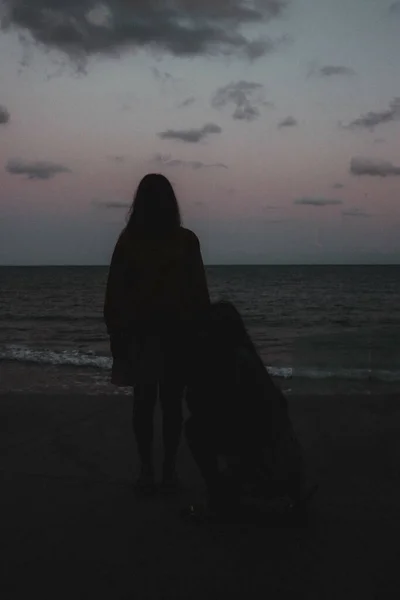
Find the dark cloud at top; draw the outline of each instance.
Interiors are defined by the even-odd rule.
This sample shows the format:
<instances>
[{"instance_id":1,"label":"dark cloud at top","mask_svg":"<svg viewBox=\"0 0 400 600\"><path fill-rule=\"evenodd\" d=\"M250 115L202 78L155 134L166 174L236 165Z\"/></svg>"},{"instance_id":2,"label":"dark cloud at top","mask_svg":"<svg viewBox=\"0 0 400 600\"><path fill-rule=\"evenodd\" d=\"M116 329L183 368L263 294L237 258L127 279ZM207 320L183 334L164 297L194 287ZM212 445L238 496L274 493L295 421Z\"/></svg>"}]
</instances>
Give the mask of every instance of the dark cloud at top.
<instances>
[{"instance_id":1,"label":"dark cloud at top","mask_svg":"<svg viewBox=\"0 0 400 600\"><path fill-rule=\"evenodd\" d=\"M45 180L53 178L56 175L62 173L71 173L71 171L68 167L49 161L25 161L19 158L9 160L5 168L5 170L11 174L18 175L27 175L27 179Z\"/></svg>"},{"instance_id":2,"label":"dark cloud at top","mask_svg":"<svg viewBox=\"0 0 400 600\"><path fill-rule=\"evenodd\" d=\"M270 104L264 100L264 86L260 83L244 81L242 80L237 82L233 82L216 90L211 99L211 105L215 108L220 108L232 103L236 107L232 115L234 119L241 120L252 121L260 116L259 106Z\"/></svg>"},{"instance_id":3,"label":"dark cloud at top","mask_svg":"<svg viewBox=\"0 0 400 600\"><path fill-rule=\"evenodd\" d=\"M389 8L389 12L392 14L396 14L400 15L400 2L398 1L393 3L392 3Z\"/></svg>"},{"instance_id":4,"label":"dark cloud at top","mask_svg":"<svg viewBox=\"0 0 400 600\"><path fill-rule=\"evenodd\" d=\"M297 126L298 124L297 120L293 117L292 116L288 116L288 117L284 119L278 124L278 128L285 128Z\"/></svg>"},{"instance_id":5,"label":"dark cloud at top","mask_svg":"<svg viewBox=\"0 0 400 600\"><path fill-rule=\"evenodd\" d=\"M326 65L321 67L313 68L310 73L312 75L328 78L328 77L339 76L343 75L346 76L351 76L355 75L355 71L351 68L345 66L331 65Z\"/></svg>"},{"instance_id":6,"label":"dark cloud at top","mask_svg":"<svg viewBox=\"0 0 400 600\"><path fill-rule=\"evenodd\" d=\"M400 176L400 166L394 166L391 162L383 160L378 160L358 157L351 159L350 168L350 173L359 176L374 176L379 177L396 176Z\"/></svg>"},{"instance_id":7,"label":"dark cloud at top","mask_svg":"<svg viewBox=\"0 0 400 600\"><path fill-rule=\"evenodd\" d=\"M192 105L196 101L195 97L191 96L190 96L180 103L179 102L178 108L183 108Z\"/></svg>"},{"instance_id":8,"label":"dark cloud at top","mask_svg":"<svg viewBox=\"0 0 400 600\"><path fill-rule=\"evenodd\" d=\"M197 170L205 168L221 168L228 169L227 165L220 163L205 163L201 161L194 161L178 159L172 159L170 155L155 154L154 161L164 166L175 167L188 167Z\"/></svg>"},{"instance_id":9,"label":"dark cloud at top","mask_svg":"<svg viewBox=\"0 0 400 600\"><path fill-rule=\"evenodd\" d=\"M13 28L31 34L35 42L61 51L78 64L82 64L89 56L100 53L115 56L122 51L144 49L165 52L175 56L218 55L235 55L250 59L256 59L274 50L276 43L267 38L250 39L241 29L243 25L263 24L280 17L286 8L287 0L174 0L163 2L156 0L105 0L98 4L91 0L3 0L3 30Z\"/></svg>"},{"instance_id":10,"label":"dark cloud at top","mask_svg":"<svg viewBox=\"0 0 400 600\"><path fill-rule=\"evenodd\" d=\"M158 133L158 136L162 139L173 139L183 141L189 143L195 143L199 142L204 139L210 134L221 133L222 129L218 125L211 123L207 123L202 127L197 129L179 130L172 130L170 129L163 132Z\"/></svg>"},{"instance_id":11,"label":"dark cloud at top","mask_svg":"<svg viewBox=\"0 0 400 600\"><path fill-rule=\"evenodd\" d=\"M2 125L7 124L10 120L10 114L6 107L0 105L0 125Z\"/></svg>"},{"instance_id":12,"label":"dark cloud at top","mask_svg":"<svg viewBox=\"0 0 400 600\"><path fill-rule=\"evenodd\" d=\"M294 204L301 205L305 205L316 206L320 207L330 205L336 205L343 204L343 201L336 199L314 198L302 198L294 200Z\"/></svg>"},{"instance_id":13,"label":"dark cloud at top","mask_svg":"<svg viewBox=\"0 0 400 600\"><path fill-rule=\"evenodd\" d=\"M400 97L396 97L390 104L389 109L384 111L376 112L371 111L350 122L345 128L350 129L368 129L372 131L376 126L393 121L400 120Z\"/></svg>"}]
</instances>

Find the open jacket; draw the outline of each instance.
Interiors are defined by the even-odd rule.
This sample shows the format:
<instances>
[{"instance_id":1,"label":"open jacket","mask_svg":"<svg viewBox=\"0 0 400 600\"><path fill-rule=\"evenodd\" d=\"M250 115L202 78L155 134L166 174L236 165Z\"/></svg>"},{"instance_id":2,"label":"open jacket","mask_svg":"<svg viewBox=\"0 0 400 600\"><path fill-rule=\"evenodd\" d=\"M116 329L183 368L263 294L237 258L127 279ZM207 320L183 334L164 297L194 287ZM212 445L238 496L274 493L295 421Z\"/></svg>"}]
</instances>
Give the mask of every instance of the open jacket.
<instances>
[{"instance_id":1,"label":"open jacket","mask_svg":"<svg viewBox=\"0 0 400 600\"><path fill-rule=\"evenodd\" d=\"M193 352L193 361L191 362L186 400L190 413L203 419L209 423L218 423L221 429L226 431L231 428L235 438L240 437L246 444L255 443L262 439L264 443L273 445L290 423L286 398L268 373L250 337L246 333L241 322L233 320L229 313L230 302L223 301L211 304L208 313L208 322L203 327Z\"/></svg>"},{"instance_id":2,"label":"open jacket","mask_svg":"<svg viewBox=\"0 0 400 600\"><path fill-rule=\"evenodd\" d=\"M186 403L192 418L204 432L204 440L223 456L237 456L247 473L257 466L258 476L270 485L274 481L279 489L295 493L302 484L304 472L302 449L293 429L285 396L271 378L250 337L246 334L242 324L230 317L230 302L219 302L211 305L204 325L198 338L190 368L186 396Z\"/></svg>"},{"instance_id":3,"label":"open jacket","mask_svg":"<svg viewBox=\"0 0 400 600\"><path fill-rule=\"evenodd\" d=\"M199 241L196 235L188 229L181 227L175 232L163 237L155 236L141 236L133 239L122 233L116 244L112 257L108 276L104 306L104 320L111 339L111 349L114 359L127 359L127 355L131 350L127 341L133 337L156 336L174 338L184 331L187 335L193 327L199 315L208 308L210 301L205 272L201 254Z\"/></svg>"}]
</instances>

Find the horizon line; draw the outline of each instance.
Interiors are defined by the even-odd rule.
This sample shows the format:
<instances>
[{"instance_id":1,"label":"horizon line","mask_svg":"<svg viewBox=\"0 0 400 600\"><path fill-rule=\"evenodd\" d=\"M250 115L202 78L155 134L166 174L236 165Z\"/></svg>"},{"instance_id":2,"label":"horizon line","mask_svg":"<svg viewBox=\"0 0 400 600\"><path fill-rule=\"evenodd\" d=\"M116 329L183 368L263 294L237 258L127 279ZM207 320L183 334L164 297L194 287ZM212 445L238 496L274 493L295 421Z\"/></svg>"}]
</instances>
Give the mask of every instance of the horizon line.
<instances>
[{"instance_id":1,"label":"horizon line","mask_svg":"<svg viewBox=\"0 0 400 600\"><path fill-rule=\"evenodd\" d=\"M262 267L266 266L270 267L293 266L304 266L308 267L319 266L394 266L400 266L400 262L378 263L364 262L366 263L204 263L204 267ZM110 263L98 264L75 264L71 263L55 264L44 264L0 264L0 268L11 268L15 267L20 268L31 268L54 267L72 267L76 268L97 267L101 268L110 266Z\"/></svg>"}]
</instances>

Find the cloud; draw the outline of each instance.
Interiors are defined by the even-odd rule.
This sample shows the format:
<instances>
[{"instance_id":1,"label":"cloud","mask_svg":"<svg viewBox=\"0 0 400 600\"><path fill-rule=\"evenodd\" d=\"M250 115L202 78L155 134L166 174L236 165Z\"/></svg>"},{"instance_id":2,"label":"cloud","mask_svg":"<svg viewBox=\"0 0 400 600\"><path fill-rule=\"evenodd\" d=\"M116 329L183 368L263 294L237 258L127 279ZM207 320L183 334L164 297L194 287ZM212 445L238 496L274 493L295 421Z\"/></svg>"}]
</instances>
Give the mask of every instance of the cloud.
<instances>
[{"instance_id":1,"label":"cloud","mask_svg":"<svg viewBox=\"0 0 400 600\"><path fill-rule=\"evenodd\" d=\"M400 97L396 97L390 104L388 109L384 111L378 112L371 111L350 122L345 128L350 129L368 129L372 131L376 126L393 121L400 120Z\"/></svg>"},{"instance_id":2,"label":"cloud","mask_svg":"<svg viewBox=\"0 0 400 600\"><path fill-rule=\"evenodd\" d=\"M11 174L20 175L27 175L27 179L36 179L45 180L53 178L56 175L62 173L71 173L71 171L68 167L49 161L25 161L19 158L9 160L5 168L5 170Z\"/></svg>"},{"instance_id":3,"label":"cloud","mask_svg":"<svg viewBox=\"0 0 400 600\"><path fill-rule=\"evenodd\" d=\"M276 43L265 37L250 39L241 28L252 24L263 25L280 17L285 11L287 0L254 0L248 3L241 0L231 0L227 2L211 0L172 0L163 3L158 0L104 0L96 4L90 0L3 0L3 29L7 30L13 28L30 34L35 42L50 49L56 49L64 53L76 63L84 63L88 57L98 54L117 56L123 51L146 49L182 57L205 55L235 55L253 60L275 50Z\"/></svg>"},{"instance_id":4,"label":"cloud","mask_svg":"<svg viewBox=\"0 0 400 600\"><path fill-rule=\"evenodd\" d=\"M155 78L156 79L163 82L170 81L172 81L176 79L168 72L162 72L157 68L152 66L151 70Z\"/></svg>"},{"instance_id":5,"label":"cloud","mask_svg":"<svg viewBox=\"0 0 400 600\"><path fill-rule=\"evenodd\" d=\"M106 157L109 160L117 163L121 163L125 162L125 156L121 155L110 155Z\"/></svg>"},{"instance_id":6,"label":"cloud","mask_svg":"<svg viewBox=\"0 0 400 600\"><path fill-rule=\"evenodd\" d=\"M221 133L222 129L218 125L211 123L207 123L202 127L197 129L181 130L173 130L169 129L163 132L158 133L158 136L162 139L174 139L182 141L189 143L196 143L206 138L209 134L216 133Z\"/></svg>"},{"instance_id":7,"label":"cloud","mask_svg":"<svg viewBox=\"0 0 400 600\"><path fill-rule=\"evenodd\" d=\"M223 168L228 169L227 165L220 163L212 163L208 164L201 161L193 161L177 159L172 159L170 155L155 154L154 161L164 166L175 167L189 167L195 170L206 168Z\"/></svg>"},{"instance_id":8,"label":"cloud","mask_svg":"<svg viewBox=\"0 0 400 600\"><path fill-rule=\"evenodd\" d=\"M375 140L374 138L374 143L377 144L381 144L386 143L386 140L383 138L376 138Z\"/></svg>"},{"instance_id":9,"label":"cloud","mask_svg":"<svg viewBox=\"0 0 400 600\"><path fill-rule=\"evenodd\" d=\"M344 216L353 217L367 218L371 217L371 215L367 213L362 209L355 208L351 209L352 208L342 211L342 215Z\"/></svg>"},{"instance_id":10,"label":"cloud","mask_svg":"<svg viewBox=\"0 0 400 600\"><path fill-rule=\"evenodd\" d=\"M293 117L292 116L288 116L288 117L284 119L278 124L278 128L284 128L291 127L299 125L298 124L297 120Z\"/></svg>"},{"instance_id":11,"label":"cloud","mask_svg":"<svg viewBox=\"0 0 400 600\"><path fill-rule=\"evenodd\" d=\"M350 173L354 175L361 176L365 175L382 177L391 176L400 176L400 166L394 166L391 162L383 160L379 160L357 157L351 159L350 168Z\"/></svg>"},{"instance_id":12,"label":"cloud","mask_svg":"<svg viewBox=\"0 0 400 600\"><path fill-rule=\"evenodd\" d=\"M399 14L400 16L400 2L396 1L398 2L394 2L389 8L389 12L392 14Z\"/></svg>"},{"instance_id":13,"label":"cloud","mask_svg":"<svg viewBox=\"0 0 400 600\"><path fill-rule=\"evenodd\" d=\"M8 123L10 120L10 114L6 107L1 105L0 106L0 125L4 125Z\"/></svg>"},{"instance_id":14,"label":"cloud","mask_svg":"<svg viewBox=\"0 0 400 600\"><path fill-rule=\"evenodd\" d=\"M259 107L263 105L271 105L264 98L264 86L259 83L241 80L237 82L233 82L216 90L211 99L211 106L218 109L232 103L236 107L232 115L234 119L250 121L260 117L260 112Z\"/></svg>"},{"instance_id":15,"label":"cloud","mask_svg":"<svg viewBox=\"0 0 400 600\"><path fill-rule=\"evenodd\" d=\"M336 199L314 198L302 198L294 200L294 204L301 205L319 206L336 205L343 204L343 201Z\"/></svg>"},{"instance_id":16,"label":"cloud","mask_svg":"<svg viewBox=\"0 0 400 600\"><path fill-rule=\"evenodd\" d=\"M100 208L109 209L127 209L131 207L131 203L128 203L120 201L100 201L96 199L92 200L92 204Z\"/></svg>"},{"instance_id":17,"label":"cloud","mask_svg":"<svg viewBox=\"0 0 400 600\"><path fill-rule=\"evenodd\" d=\"M342 76L340 75L349 76L353 76L356 74L353 69L345 66L328 65L320 67L313 67L308 74L324 78L335 76Z\"/></svg>"},{"instance_id":18,"label":"cloud","mask_svg":"<svg viewBox=\"0 0 400 600\"><path fill-rule=\"evenodd\" d=\"M192 96L187 98L178 105L179 108L183 108L191 105L196 101L195 97Z\"/></svg>"},{"instance_id":19,"label":"cloud","mask_svg":"<svg viewBox=\"0 0 400 600\"><path fill-rule=\"evenodd\" d=\"M343 189L345 187L344 184L340 183L336 183L332 185L332 188L335 189Z\"/></svg>"},{"instance_id":20,"label":"cloud","mask_svg":"<svg viewBox=\"0 0 400 600\"><path fill-rule=\"evenodd\" d=\"M170 73L166 71L161 71L156 67L152 67L151 70L155 78L161 85L164 89L168 84L175 88L178 83L181 80Z\"/></svg>"}]
</instances>

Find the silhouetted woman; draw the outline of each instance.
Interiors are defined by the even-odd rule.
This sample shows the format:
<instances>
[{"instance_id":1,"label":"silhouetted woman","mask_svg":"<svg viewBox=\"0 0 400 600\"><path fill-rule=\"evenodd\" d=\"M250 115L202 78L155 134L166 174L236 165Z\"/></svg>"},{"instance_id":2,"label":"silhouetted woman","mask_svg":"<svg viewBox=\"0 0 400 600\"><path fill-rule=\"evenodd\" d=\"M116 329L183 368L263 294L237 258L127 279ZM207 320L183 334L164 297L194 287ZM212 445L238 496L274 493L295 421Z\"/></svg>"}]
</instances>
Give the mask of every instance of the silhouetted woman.
<instances>
[{"instance_id":1,"label":"silhouetted woman","mask_svg":"<svg viewBox=\"0 0 400 600\"><path fill-rule=\"evenodd\" d=\"M133 427L142 468L136 485L146 488L154 486L154 470L152 453L154 408L159 394L163 415L163 442L164 446L163 485L174 485L177 480L175 463L181 435L182 421L182 402L185 385L185 358L192 333L195 329L198 318L209 305L209 293L198 239L192 231L182 227L179 206L173 189L167 178L160 174L148 174L141 181L137 189L126 226L120 235L113 253L108 277L104 309L104 317L110 339L113 358L112 383L121 386L134 386Z\"/></svg>"}]
</instances>

